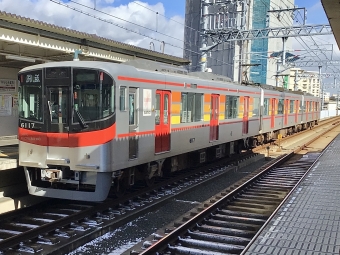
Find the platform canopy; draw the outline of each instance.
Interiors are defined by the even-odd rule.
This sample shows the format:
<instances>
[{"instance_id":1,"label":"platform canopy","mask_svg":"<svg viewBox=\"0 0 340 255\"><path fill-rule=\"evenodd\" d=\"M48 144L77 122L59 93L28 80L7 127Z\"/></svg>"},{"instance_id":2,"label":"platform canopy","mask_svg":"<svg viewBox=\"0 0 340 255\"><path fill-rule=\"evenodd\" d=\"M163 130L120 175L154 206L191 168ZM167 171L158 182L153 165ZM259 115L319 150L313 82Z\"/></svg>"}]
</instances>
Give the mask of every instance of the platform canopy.
<instances>
[{"instance_id":1,"label":"platform canopy","mask_svg":"<svg viewBox=\"0 0 340 255\"><path fill-rule=\"evenodd\" d=\"M322 4L330 24L337 43L340 50L340 1L338 0L321 0L321 2Z\"/></svg>"},{"instance_id":2,"label":"platform canopy","mask_svg":"<svg viewBox=\"0 0 340 255\"><path fill-rule=\"evenodd\" d=\"M19 69L33 64L37 64L52 61L57 61L72 60L75 52L81 50L79 57L80 60L92 60L107 61L119 63L139 59L146 59L178 66L190 64L190 60L139 47L99 36L95 34L91 34L55 25L5 12L0 11L0 67L15 68Z\"/></svg>"}]
</instances>

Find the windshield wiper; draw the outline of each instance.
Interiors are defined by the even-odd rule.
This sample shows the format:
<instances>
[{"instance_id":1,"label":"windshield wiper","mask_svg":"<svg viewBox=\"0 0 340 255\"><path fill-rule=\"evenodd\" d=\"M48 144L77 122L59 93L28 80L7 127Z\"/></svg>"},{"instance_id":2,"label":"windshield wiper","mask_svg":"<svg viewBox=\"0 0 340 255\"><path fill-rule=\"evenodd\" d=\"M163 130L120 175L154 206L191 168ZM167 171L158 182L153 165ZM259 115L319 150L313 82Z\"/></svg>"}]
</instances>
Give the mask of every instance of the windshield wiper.
<instances>
[{"instance_id":1,"label":"windshield wiper","mask_svg":"<svg viewBox=\"0 0 340 255\"><path fill-rule=\"evenodd\" d=\"M88 125L86 124L84 119L78 110L75 110L76 114L78 118L79 125L80 125L82 129L84 129L88 128Z\"/></svg>"},{"instance_id":2,"label":"windshield wiper","mask_svg":"<svg viewBox=\"0 0 340 255\"><path fill-rule=\"evenodd\" d=\"M50 116L50 120L52 123L52 106L54 103L55 102L47 101L48 105L49 112Z\"/></svg>"}]
</instances>

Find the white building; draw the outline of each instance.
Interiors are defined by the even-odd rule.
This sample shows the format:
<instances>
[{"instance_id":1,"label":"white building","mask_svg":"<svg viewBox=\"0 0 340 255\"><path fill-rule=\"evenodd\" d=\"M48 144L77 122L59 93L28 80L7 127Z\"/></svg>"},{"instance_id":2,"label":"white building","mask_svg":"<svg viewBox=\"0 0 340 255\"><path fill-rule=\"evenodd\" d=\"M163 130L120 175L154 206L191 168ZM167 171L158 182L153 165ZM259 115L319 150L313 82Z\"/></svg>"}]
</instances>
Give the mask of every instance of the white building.
<instances>
[{"instance_id":1,"label":"white building","mask_svg":"<svg viewBox=\"0 0 340 255\"><path fill-rule=\"evenodd\" d=\"M292 68L291 67L289 76L288 89L295 91L299 90L304 92L309 93L317 97L321 97L320 81L319 79L318 72L312 71L307 71L300 68ZM325 98L329 99L329 92L328 94L328 98L325 94ZM306 77L300 77L299 79L299 75L302 75Z\"/></svg>"},{"instance_id":2,"label":"white building","mask_svg":"<svg viewBox=\"0 0 340 255\"><path fill-rule=\"evenodd\" d=\"M202 38L199 33L205 27L209 30L223 31L225 32L230 31L260 29L264 29L268 27L284 27L294 24L289 12L272 12L267 11L294 8L294 0L255 0L249 1L250 5L244 5L239 1L231 1L223 0L219 1L199 0L186 0L185 30L184 33L184 57L191 60L192 64L188 67L189 71L200 71L202 67L202 63L205 63L207 68L211 68L213 73L227 76L236 81L246 80L244 73L250 81L263 84L276 85L276 78L277 58L270 58L272 53L283 51L283 45L282 38L270 38L250 40L244 40L223 42L208 52L207 56L202 56L200 50L202 46ZM217 42L208 38L207 48ZM203 15L202 6L208 6L207 14ZM286 49L290 50L290 37L286 42Z\"/></svg>"}]
</instances>

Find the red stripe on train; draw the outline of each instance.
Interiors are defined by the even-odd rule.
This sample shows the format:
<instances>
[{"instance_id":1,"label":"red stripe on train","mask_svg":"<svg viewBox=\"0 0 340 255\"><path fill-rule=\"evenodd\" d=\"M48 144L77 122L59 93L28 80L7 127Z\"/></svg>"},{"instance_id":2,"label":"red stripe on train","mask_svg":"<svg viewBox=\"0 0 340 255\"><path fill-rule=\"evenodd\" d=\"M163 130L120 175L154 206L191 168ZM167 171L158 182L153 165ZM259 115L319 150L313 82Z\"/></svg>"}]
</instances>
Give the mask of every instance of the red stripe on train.
<instances>
[{"instance_id":1,"label":"red stripe on train","mask_svg":"<svg viewBox=\"0 0 340 255\"><path fill-rule=\"evenodd\" d=\"M33 144L44 146L67 147L78 147L91 146L103 144L113 140L116 135L116 124L112 124L114 125L102 130L93 131L78 133L70 133L72 134L64 133L44 133L31 130L25 129L19 127L18 134L20 142L21 141Z\"/></svg>"}]
</instances>

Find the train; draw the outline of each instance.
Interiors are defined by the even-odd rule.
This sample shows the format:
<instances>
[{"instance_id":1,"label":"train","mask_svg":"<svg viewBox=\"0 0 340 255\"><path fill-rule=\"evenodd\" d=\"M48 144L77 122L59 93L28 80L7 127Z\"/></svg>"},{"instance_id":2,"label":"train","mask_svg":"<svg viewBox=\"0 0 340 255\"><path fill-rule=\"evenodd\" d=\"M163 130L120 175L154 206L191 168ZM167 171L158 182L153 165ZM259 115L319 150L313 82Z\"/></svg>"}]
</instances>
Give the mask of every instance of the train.
<instances>
[{"instance_id":1,"label":"train","mask_svg":"<svg viewBox=\"0 0 340 255\"><path fill-rule=\"evenodd\" d=\"M86 201L104 201L110 192L119 195L138 182L143 182L147 185L152 185L155 179L191 167L198 166L219 158L228 157L257 145L312 127L318 123L320 116L320 99L307 93L291 91L266 85L240 85L223 76L205 72L195 72L189 73L186 69L148 60L136 60L123 63L115 63L91 61L75 61L53 62L30 66L18 72L19 90L19 165L24 168L29 194L37 196Z\"/></svg>"}]
</instances>

